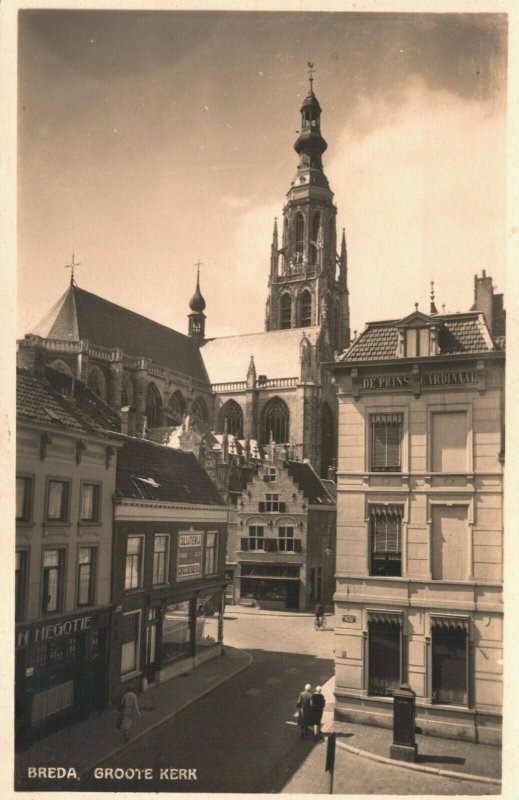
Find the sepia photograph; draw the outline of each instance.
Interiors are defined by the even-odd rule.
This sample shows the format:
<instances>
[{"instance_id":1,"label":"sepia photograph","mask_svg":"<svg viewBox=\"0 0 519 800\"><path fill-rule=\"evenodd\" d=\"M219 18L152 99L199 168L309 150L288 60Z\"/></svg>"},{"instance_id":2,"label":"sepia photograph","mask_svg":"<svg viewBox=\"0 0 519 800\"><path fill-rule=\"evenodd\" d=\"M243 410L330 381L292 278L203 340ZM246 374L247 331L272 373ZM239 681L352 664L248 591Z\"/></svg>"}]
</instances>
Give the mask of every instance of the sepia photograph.
<instances>
[{"instance_id":1,"label":"sepia photograph","mask_svg":"<svg viewBox=\"0 0 519 800\"><path fill-rule=\"evenodd\" d=\"M509 14L502 11L402 11L345 5L211 8L155 7L82 8L80 3L66 7L21 7L16 11L16 311L15 502L14 671L11 787L15 793L183 793L500 796L503 792L504 524L508 69Z\"/></svg>"}]
</instances>

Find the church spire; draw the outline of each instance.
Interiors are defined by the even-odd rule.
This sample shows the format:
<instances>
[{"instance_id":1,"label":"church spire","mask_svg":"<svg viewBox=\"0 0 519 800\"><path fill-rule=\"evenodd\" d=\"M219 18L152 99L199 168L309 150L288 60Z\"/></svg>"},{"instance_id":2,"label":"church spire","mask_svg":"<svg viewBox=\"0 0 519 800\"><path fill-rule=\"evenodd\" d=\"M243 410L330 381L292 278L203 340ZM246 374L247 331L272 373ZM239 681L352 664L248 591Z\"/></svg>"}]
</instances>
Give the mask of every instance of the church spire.
<instances>
[{"instance_id":1,"label":"church spire","mask_svg":"<svg viewBox=\"0 0 519 800\"><path fill-rule=\"evenodd\" d=\"M195 292L189 302L191 312L188 316L189 320L188 332L190 337L194 339L200 344L205 339L205 314L203 313L206 307L206 304L200 290L199 276L201 263L199 260L196 265L197 269L197 279Z\"/></svg>"},{"instance_id":2,"label":"church spire","mask_svg":"<svg viewBox=\"0 0 519 800\"><path fill-rule=\"evenodd\" d=\"M300 167L309 167L322 170L322 163L321 156L327 148L327 143L320 133L320 123L321 107L313 91L313 65L309 61L310 85L309 92L301 107L301 130L295 143L294 148L300 157Z\"/></svg>"}]
</instances>

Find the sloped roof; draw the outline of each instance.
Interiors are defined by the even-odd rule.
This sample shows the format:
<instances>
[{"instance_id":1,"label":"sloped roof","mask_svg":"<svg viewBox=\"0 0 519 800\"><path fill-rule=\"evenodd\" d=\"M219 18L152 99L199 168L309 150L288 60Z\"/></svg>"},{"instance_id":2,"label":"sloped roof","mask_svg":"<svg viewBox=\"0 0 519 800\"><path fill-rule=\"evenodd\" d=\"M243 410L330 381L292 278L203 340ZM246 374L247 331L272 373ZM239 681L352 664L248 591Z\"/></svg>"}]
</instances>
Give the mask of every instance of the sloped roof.
<instances>
[{"instance_id":1,"label":"sloped roof","mask_svg":"<svg viewBox=\"0 0 519 800\"><path fill-rule=\"evenodd\" d=\"M116 491L119 497L208 505L223 505L223 501L206 472L192 453L174 449L146 440L129 438L118 453L116 480Z\"/></svg>"},{"instance_id":2,"label":"sloped roof","mask_svg":"<svg viewBox=\"0 0 519 800\"><path fill-rule=\"evenodd\" d=\"M44 375L37 377L27 369L17 367L17 416L19 420L26 420L42 424L48 427L85 434L112 435L120 430L120 422L117 414L85 385L78 381L73 381L73 393L71 377L47 367Z\"/></svg>"},{"instance_id":3,"label":"sloped roof","mask_svg":"<svg viewBox=\"0 0 519 800\"><path fill-rule=\"evenodd\" d=\"M496 347L487 327L484 316L481 312L470 312L465 313L446 315L438 315L434 317L435 324L439 325L439 343L440 355L473 355L494 351ZM345 352L340 357L339 361L380 361L401 358L398 354L398 329L402 326L403 320L393 320L389 321L368 323L366 328Z\"/></svg>"},{"instance_id":4,"label":"sloped roof","mask_svg":"<svg viewBox=\"0 0 519 800\"><path fill-rule=\"evenodd\" d=\"M309 463L304 462L288 461L287 466L288 472L308 500L310 504L332 505L333 502L331 497L320 478Z\"/></svg>"},{"instance_id":5,"label":"sloped roof","mask_svg":"<svg viewBox=\"0 0 519 800\"><path fill-rule=\"evenodd\" d=\"M333 502L336 503L337 497L337 485L334 480L326 479L321 479L321 481L325 487Z\"/></svg>"},{"instance_id":6,"label":"sloped roof","mask_svg":"<svg viewBox=\"0 0 519 800\"><path fill-rule=\"evenodd\" d=\"M300 345L304 333L313 347L315 346L320 328L314 327L264 332L212 339L203 344L201 351L211 383L237 382L246 380L250 359L253 355L257 375L265 375L269 379L299 377L301 372L300 355Z\"/></svg>"},{"instance_id":7,"label":"sloped roof","mask_svg":"<svg viewBox=\"0 0 519 800\"><path fill-rule=\"evenodd\" d=\"M146 357L152 359L155 363L204 382L209 380L197 345L190 337L82 289L73 284L44 317L30 332L44 338L66 340L86 340L106 348L121 348L126 354L136 357Z\"/></svg>"}]
</instances>

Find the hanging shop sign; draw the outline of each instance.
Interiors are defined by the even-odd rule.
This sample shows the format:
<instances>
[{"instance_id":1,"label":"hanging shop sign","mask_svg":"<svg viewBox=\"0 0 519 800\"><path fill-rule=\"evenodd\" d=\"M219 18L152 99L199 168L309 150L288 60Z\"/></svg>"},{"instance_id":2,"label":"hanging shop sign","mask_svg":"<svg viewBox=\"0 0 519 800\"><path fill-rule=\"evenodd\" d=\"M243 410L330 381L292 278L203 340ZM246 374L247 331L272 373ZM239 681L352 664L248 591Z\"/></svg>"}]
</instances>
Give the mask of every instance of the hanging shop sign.
<instances>
[{"instance_id":1,"label":"hanging shop sign","mask_svg":"<svg viewBox=\"0 0 519 800\"><path fill-rule=\"evenodd\" d=\"M203 534L192 530L184 533L179 533L178 539L177 562L177 580L186 580L202 576L202 540Z\"/></svg>"}]
</instances>

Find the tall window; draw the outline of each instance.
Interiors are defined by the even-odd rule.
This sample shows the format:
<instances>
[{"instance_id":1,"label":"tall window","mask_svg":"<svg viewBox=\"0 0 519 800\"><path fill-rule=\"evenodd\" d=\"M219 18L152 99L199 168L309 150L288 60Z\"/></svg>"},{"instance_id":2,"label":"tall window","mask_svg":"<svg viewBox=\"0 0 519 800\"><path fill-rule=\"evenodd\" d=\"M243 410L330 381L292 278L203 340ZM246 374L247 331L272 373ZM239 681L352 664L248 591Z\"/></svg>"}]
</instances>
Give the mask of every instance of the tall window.
<instances>
[{"instance_id":1,"label":"tall window","mask_svg":"<svg viewBox=\"0 0 519 800\"><path fill-rule=\"evenodd\" d=\"M100 488L100 484L83 483L81 486L81 497L80 520L86 522L97 522L99 519L99 510Z\"/></svg>"},{"instance_id":2,"label":"tall window","mask_svg":"<svg viewBox=\"0 0 519 800\"><path fill-rule=\"evenodd\" d=\"M431 552L432 558L431 571L433 580L443 580L466 581L469 577L469 546L468 523L468 505L449 506L432 504L431 509L431 533L432 543Z\"/></svg>"},{"instance_id":3,"label":"tall window","mask_svg":"<svg viewBox=\"0 0 519 800\"><path fill-rule=\"evenodd\" d=\"M401 626L399 622L390 620L370 620L368 627L369 666L369 694L374 695L390 696L401 685Z\"/></svg>"},{"instance_id":4,"label":"tall window","mask_svg":"<svg viewBox=\"0 0 519 800\"><path fill-rule=\"evenodd\" d=\"M154 538L153 580L153 585L163 584L167 582L168 574L169 535L156 534Z\"/></svg>"},{"instance_id":5,"label":"tall window","mask_svg":"<svg viewBox=\"0 0 519 800\"><path fill-rule=\"evenodd\" d=\"M280 551L289 552L295 552L294 528L291 526L283 526L278 528L278 545Z\"/></svg>"},{"instance_id":6,"label":"tall window","mask_svg":"<svg viewBox=\"0 0 519 800\"><path fill-rule=\"evenodd\" d=\"M263 443L269 443L271 434L275 443L280 444L288 443L289 439L289 413L288 408L284 402L279 398L273 398L266 406L263 415Z\"/></svg>"},{"instance_id":7,"label":"tall window","mask_svg":"<svg viewBox=\"0 0 519 800\"><path fill-rule=\"evenodd\" d=\"M302 214L298 212L295 217L295 248L296 254L302 255L304 248L304 219Z\"/></svg>"},{"instance_id":8,"label":"tall window","mask_svg":"<svg viewBox=\"0 0 519 800\"><path fill-rule=\"evenodd\" d=\"M122 623L122 639L121 662L121 673L126 674L135 671L139 668L139 653L140 631L140 611L137 611L129 613L123 614Z\"/></svg>"},{"instance_id":9,"label":"tall window","mask_svg":"<svg viewBox=\"0 0 519 800\"><path fill-rule=\"evenodd\" d=\"M27 570L27 550L16 550L15 571L15 616L16 620L23 619L25 608L26 582Z\"/></svg>"},{"instance_id":10,"label":"tall window","mask_svg":"<svg viewBox=\"0 0 519 800\"><path fill-rule=\"evenodd\" d=\"M282 295L280 304L281 316L281 329L291 329L291 298L289 294L286 293Z\"/></svg>"},{"instance_id":11,"label":"tall window","mask_svg":"<svg viewBox=\"0 0 519 800\"><path fill-rule=\"evenodd\" d=\"M371 436L371 471L378 472L401 472L401 445L403 422L403 416L400 412L392 414L370 414Z\"/></svg>"},{"instance_id":12,"label":"tall window","mask_svg":"<svg viewBox=\"0 0 519 800\"><path fill-rule=\"evenodd\" d=\"M227 423L227 429L228 433L234 435L239 439L243 438L243 413L239 405L234 400L229 400L223 407L221 412L222 430L225 428L225 423Z\"/></svg>"},{"instance_id":13,"label":"tall window","mask_svg":"<svg viewBox=\"0 0 519 800\"><path fill-rule=\"evenodd\" d=\"M450 705L468 706L468 657L467 636L468 632L464 622L460 620L458 624L454 621L444 624L439 621L433 622L432 631L432 699L434 703Z\"/></svg>"},{"instance_id":14,"label":"tall window","mask_svg":"<svg viewBox=\"0 0 519 800\"><path fill-rule=\"evenodd\" d=\"M106 399L106 380L102 371L97 365L91 366L88 376L88 387L99 397L104 400Z\"/></svg>"},{"instance_id":15,"label":"tall window","mask_svg":"<svg viewBox=\"0 0 519 800\"><path fill-rule=\"evenodd\" d=\"M32 483L31 478L16 476L16 521L25 522L29 522L31 515L31 505Z\"/></svg>"},{"instance_id":16,"label":"tall window","mask_svg":"<svg viewBox=\"0 0 519 800\"><path fill-rule=\"evenodd\" d=\"M304 290L301 294L300 299L300 313L301 327L307 327L311 326L312 322L312 299L311 294L308 290Z\"/></svg>"},{"instance_id":17,"label":"tall window","mask_svg":"<svg viewBox=\"0 0 519 800\"><path fill-rule=\"evenodd\" d=\"M371 505L370 510L371 544L371 554L370 575L391 576L401 576L401 527L403 512L403 506L394 505L383 506Z\"/></svg>"},{"instance_id":18,"label":"tall window","mask_svg":"<svg viewBox=\"0 0 519 800\"><path fill-rule=\"evenodd\" d=\"M468 468L467 447L467 413L463 411L453 411L449 412L433 412L432 419L430 442L431 452L431 468L433 472L467 472Z\"/></svg>"},{"instance_id":19,"label":"tall window","mask_svg":"<svg viewBox=\"0 0 519 800\"><path fill-rule=\"evenodd\" d=\"M203 422L208 422L208 415L207 408L204 401L201 397L197 397L193 403L191 409L191 415L196 419Z\"/></svg>"},{"instance_id":20,"label":"tall window","mask_svg":"<svg viewBox=\"0 0 519 800\"><path fill-rule=\"evenodd\" d=\"M69 484L67 481L55 480L49 480L47 486L47 518L49 521L64 522L68 520L69 512Z\"/></svg>"},{"instance_id":21,"label":"tall window","mask_svg":"<svg viewBox=\"0 0 519 800\"><path fill-rule=\"evenodd\" d=\"M63 566L63 556L64 552L62 549L44 550L43 563L42 600L42 609L43 613L52 613L61 610L62 598Z\"/></svg>"},{"instance_id":22,"label":"tall window","mask_svg":"<svg viewBox=\"0 0 519 800\"><path fill-rule=\"evenodd\" d=\"M147 385L146 396L146 410L147 424L149 428L161 426L162 422L162 400L159 392L156 386L152 383Z\"/></svg>"},{"instance_id":23,"label":"tall window","mask_svg":"<svg viewBox=\"0 0 519 800\"><path fill-rule=\"evenodd\" d=\"M121 407L127 407L132 405L133 399L133 387L131 381L131 379L127 373L124 373L122 379L121 403Z\"/></svg>"},{"instance_id":24,"label":"tall window","mask_svg":"<svg viewBox=\"0 0 519 800\"><path fill-rule=\"evenodd\" d=\"M186 409L185 401L180 391L177 391L173 393L169 399L167 407L165 410L166 415L168 418L168 423L172 425L180 425L184 416Z\"/></svg>"},{"instance_id":25,"label":"tall window","mask_svg":"<svg viewBox=\"0 0 519 800\"><path fill-rule=\"evenodd\" d=\"M264 550L264 526L249 526L249 550Z\"/></svg>"},{"instance_id":26,"label":"tall window","mask_svg":"<svg viewBox=\"0 0 519 800\"><path fill-rule=\"evenodd\" d=\"M430 332L428 328L410 328L405 331L406 351L406 357L421 357L430 355Z\"/></svg>"},{"instance_id":27,"label":"tall window","mask_svg":"<svg viewBox=\"0 0 519 800\"><path fill-rule=\"evenodd\" d=\"M217 545L218 533L213 531L214 532L207 532L206 537L205 560L205 574L210 575L216 573L218 568L217 563Z\"/></svg>"},{"instance_id":28,"label":"tall window","mask_svg":"<svg viewBox=\"0 0 519 800\"><path fill-rule=\"evenodd\" d=\"M141 587L142 577L143 536L135 536L133 537L128 537L127 544L126 566L125 573L125 590L129 590Z\"/></svg>"},{"instance_id":29,"label":"tall window","mask_svg":"<svg viewBox=\"0 0 519 800\"><path fill-rule=\"evenodd\" d=\"M78 553L78 573L77 596L77 606L88 606L93 604L94 596L95 551L95 547L80 547Z\"/></svg>"}]
</instances>

